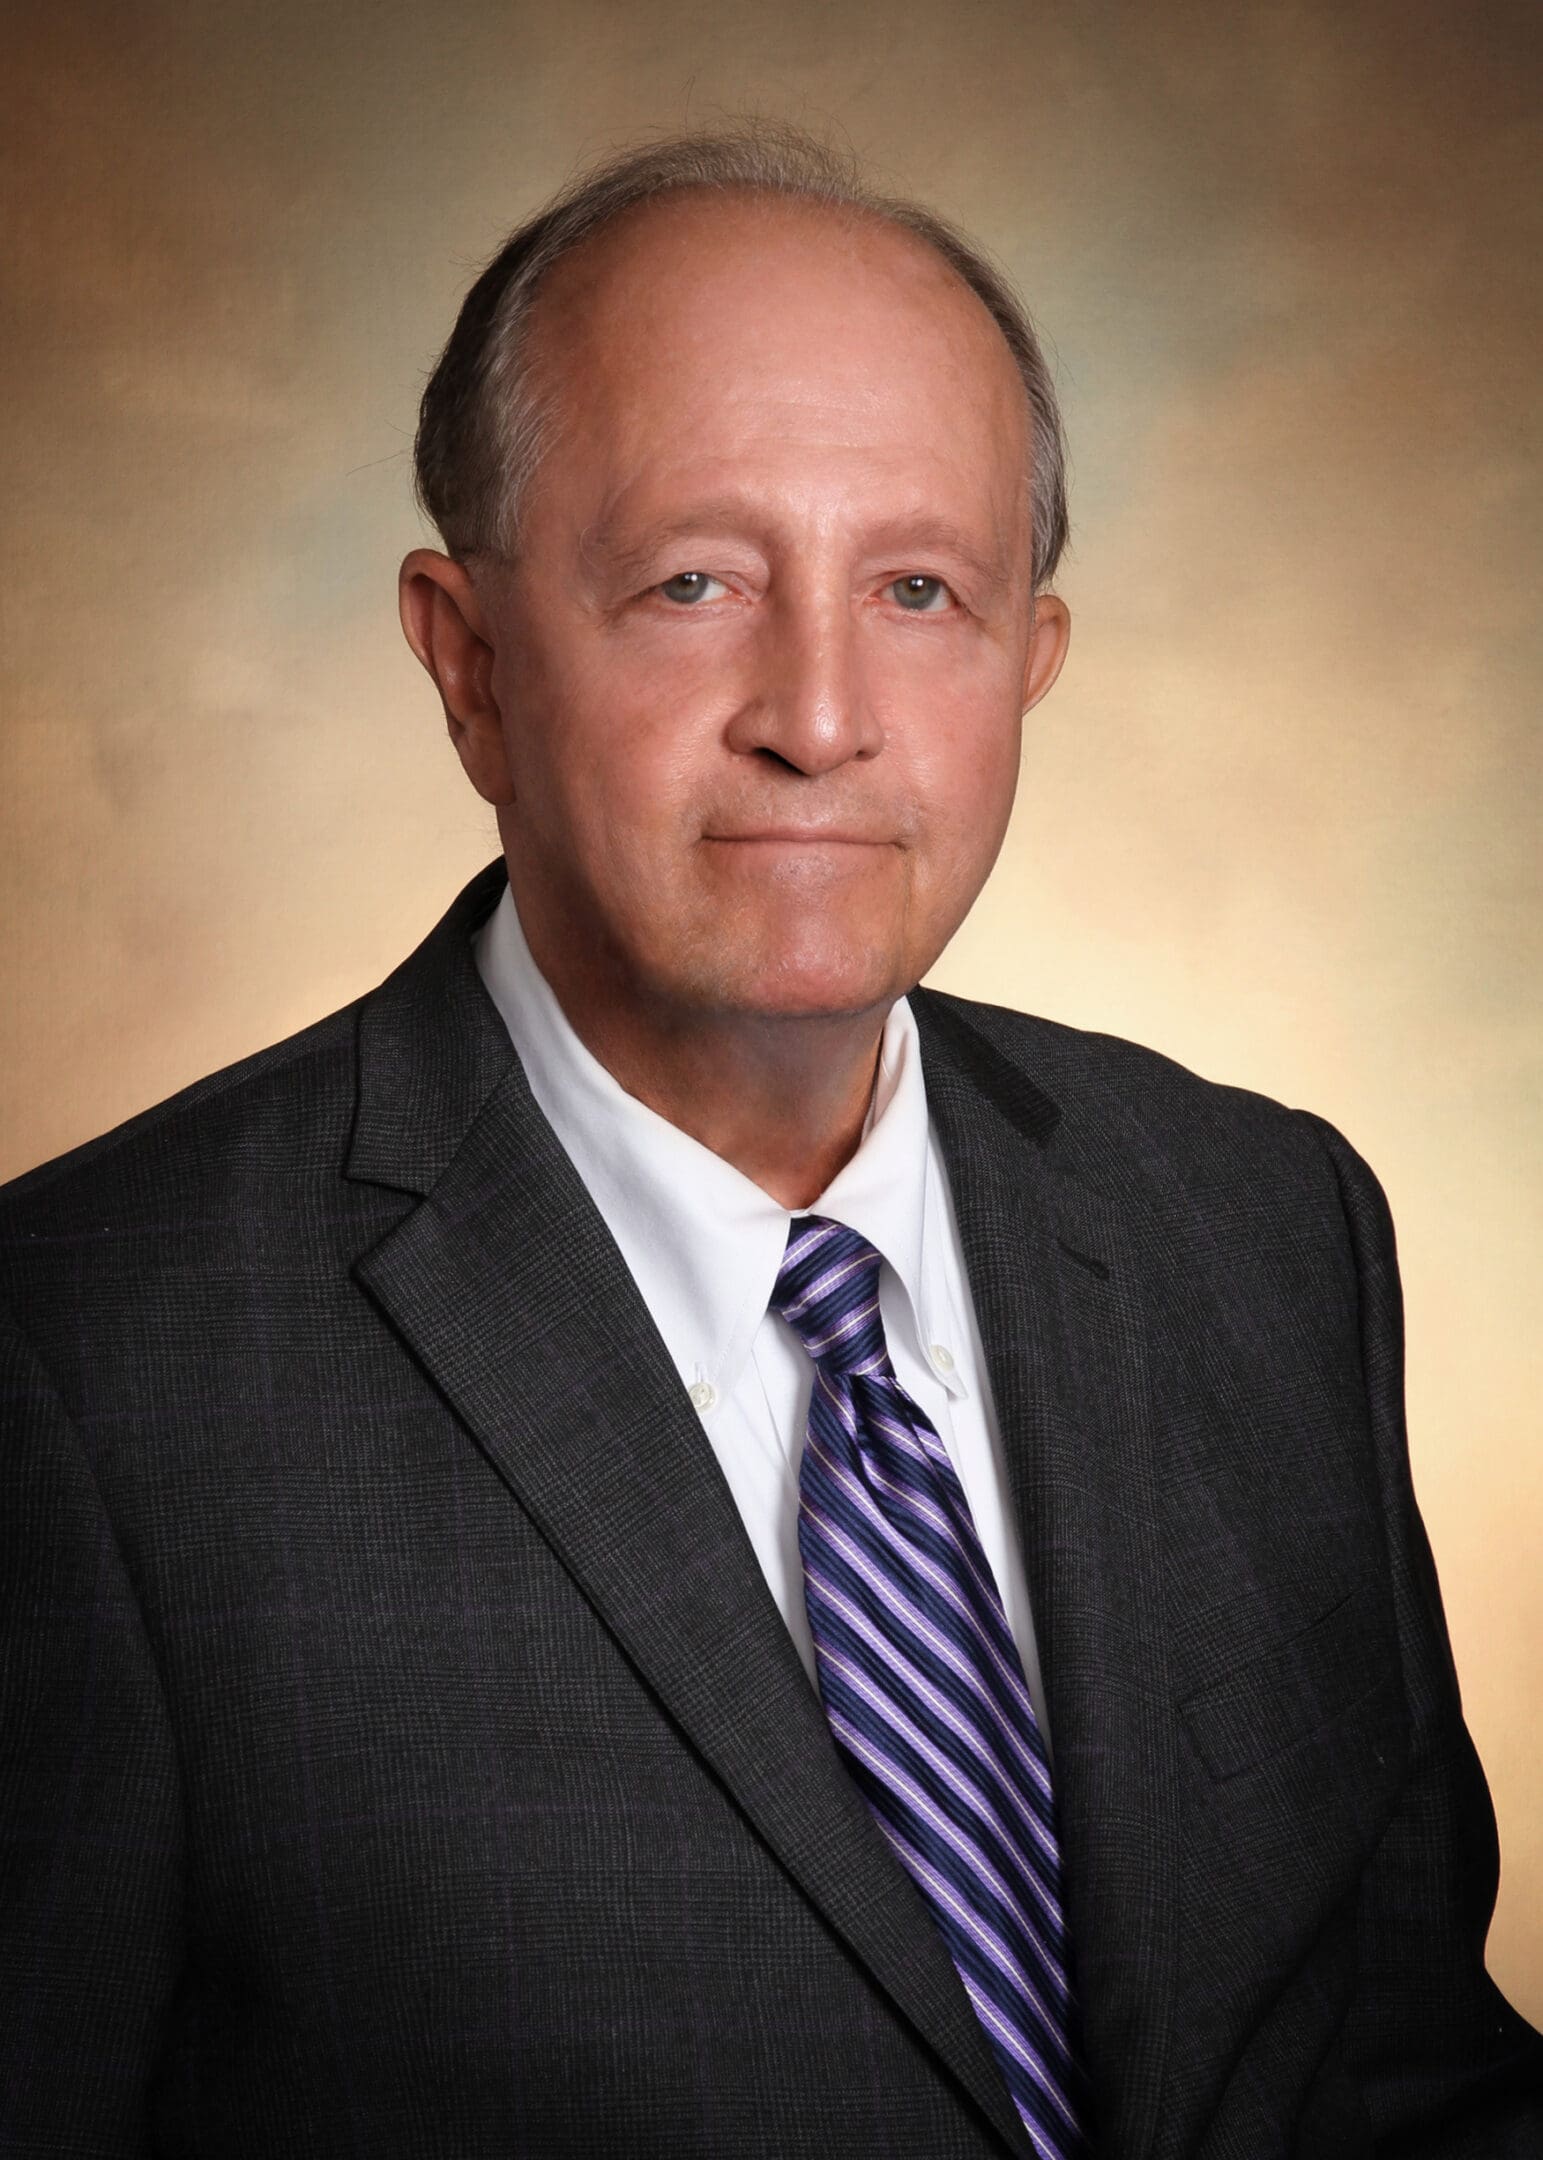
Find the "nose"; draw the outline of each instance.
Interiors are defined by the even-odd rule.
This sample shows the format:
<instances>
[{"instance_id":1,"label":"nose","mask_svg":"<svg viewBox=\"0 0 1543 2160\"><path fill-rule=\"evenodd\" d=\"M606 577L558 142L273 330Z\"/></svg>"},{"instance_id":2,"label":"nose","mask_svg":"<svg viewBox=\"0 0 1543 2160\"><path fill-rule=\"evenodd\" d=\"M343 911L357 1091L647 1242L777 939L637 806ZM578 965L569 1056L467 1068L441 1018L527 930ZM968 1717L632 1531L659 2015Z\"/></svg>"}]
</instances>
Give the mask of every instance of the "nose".
<instances>
[{"instance_id":1,"label":"nose","mask_svg":"<svg viewBox=\"0 0 1543 2160\"><path fill-rule=\"evenodd\" d=\"M859 630L845 595L828 597L808 592L786 595L767 610L756 645L753 683L731 722L728 740L734 750L771 759L804 776L813 777L836 770L853 759L876 756L883 745L883 733L866 678Z\"/></svg>"}]
</instances>

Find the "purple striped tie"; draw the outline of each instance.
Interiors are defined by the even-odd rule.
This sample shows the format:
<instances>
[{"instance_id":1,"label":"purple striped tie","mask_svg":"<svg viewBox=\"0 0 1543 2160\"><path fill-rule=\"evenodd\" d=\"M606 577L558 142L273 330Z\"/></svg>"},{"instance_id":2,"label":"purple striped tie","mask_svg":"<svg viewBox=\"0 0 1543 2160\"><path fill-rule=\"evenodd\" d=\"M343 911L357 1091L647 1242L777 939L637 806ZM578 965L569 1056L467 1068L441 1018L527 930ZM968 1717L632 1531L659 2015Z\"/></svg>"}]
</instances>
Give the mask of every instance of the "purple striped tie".
<instances>
[{"instance_id":1,"label":"purple striped tie","mask_svg":"<svg viewBox=\"0 0 1543 2160\"><path fill-rule=\"evenodd\" d=\"M881 1257L857 1232L814 1216L794 1219L771 1305L794 1330L816 1365L800 1481L799 1539L820 1690L833 1735L886 1840L927 1899L1037 2153L1061 2160L1088 2153L1088 2095L1073 2036L1075 2022L1049 1766L1016 1649L958 1477L934 1427L897 1382L885 1342L877 1295Z\"/></svg>"}]
</instances>

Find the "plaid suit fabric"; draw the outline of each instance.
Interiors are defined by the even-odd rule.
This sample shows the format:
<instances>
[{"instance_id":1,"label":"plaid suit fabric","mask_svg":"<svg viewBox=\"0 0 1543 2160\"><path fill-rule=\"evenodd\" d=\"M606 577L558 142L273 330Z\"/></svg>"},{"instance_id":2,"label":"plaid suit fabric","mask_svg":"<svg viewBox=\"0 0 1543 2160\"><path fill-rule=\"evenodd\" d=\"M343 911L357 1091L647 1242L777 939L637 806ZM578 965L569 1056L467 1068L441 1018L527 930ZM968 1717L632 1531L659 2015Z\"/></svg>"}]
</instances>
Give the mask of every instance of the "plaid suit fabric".
<instances>
[{"instance_id":1,"label":"plaid suit fabric","mask_svg":"<svg viewBox=\"0 0 1543 2160\"><path fill-rule=\"evenodd\" d=\"M608 1236L530 1101L466 945L500 888L491 872L382 992L9 1188L0 1202L4 1440L0 1471L0 2155L730 2155L971 2156L1025 2149L929 1917L841 1778L819 1710L672 1370ZM1146 1053L979 1007L918 995L924 1054L1001 1422L1045 1664L1088 2055L1107 2160L1265 2160L1272 2154L1524 2155L1541 2144L1536 2043L1482 1978L1482 1939L1494 1891L1493 1820L1462 1722L1402 1440L1393 1246L1377 1187L1335 1134L1259 1100L1207 1086Z\"/></svg>"}]
</instances>

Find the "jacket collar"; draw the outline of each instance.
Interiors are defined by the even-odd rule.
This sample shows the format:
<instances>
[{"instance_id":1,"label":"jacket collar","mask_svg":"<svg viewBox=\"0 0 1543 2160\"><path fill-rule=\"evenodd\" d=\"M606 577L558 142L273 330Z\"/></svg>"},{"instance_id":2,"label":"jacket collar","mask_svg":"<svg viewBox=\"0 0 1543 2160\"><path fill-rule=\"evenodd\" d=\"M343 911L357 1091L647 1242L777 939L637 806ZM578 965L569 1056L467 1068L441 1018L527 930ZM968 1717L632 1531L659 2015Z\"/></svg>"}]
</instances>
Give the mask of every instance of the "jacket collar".
<instances>
[{"instance_id":1,"label":"jacket collar","mask_svg":"<svg viewBox=\"0 0 1543 2160\"><path fill-rule=\"evenodd\" d=\"M498 901L507 881L502 859L480 872L463 890L428 936L359 1007L358 1105L345 1172L350 1178L421 1196L429 1194L449 1167L484 1105L506 1078L512 1057L508 1036L478 977L472 951L474 935Z\"/></svg>"}]
</instances>

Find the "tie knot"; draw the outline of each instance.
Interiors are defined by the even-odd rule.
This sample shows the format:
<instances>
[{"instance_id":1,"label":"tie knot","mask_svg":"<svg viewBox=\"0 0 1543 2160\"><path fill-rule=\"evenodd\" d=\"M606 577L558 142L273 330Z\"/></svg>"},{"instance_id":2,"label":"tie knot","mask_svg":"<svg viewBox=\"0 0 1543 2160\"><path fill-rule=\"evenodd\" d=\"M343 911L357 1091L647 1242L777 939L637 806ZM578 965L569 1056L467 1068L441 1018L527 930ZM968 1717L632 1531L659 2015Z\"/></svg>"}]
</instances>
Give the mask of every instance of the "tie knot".
<instances>
[{"instance_id":1,"label":"tie knot","mask_svg":"<svg viewBox=\"0 0 1543 2160\"><path fill-rule=\"evenodd\" d=\"M789 1323L818 1367L830 1376L889 1375L891 1371L879 1310L878 1282L882 1262L878 1251L855 1231L826 1219L811 1216L793 1219L772 1299L772 1309Z\"/></svg>"}]
</instances>

